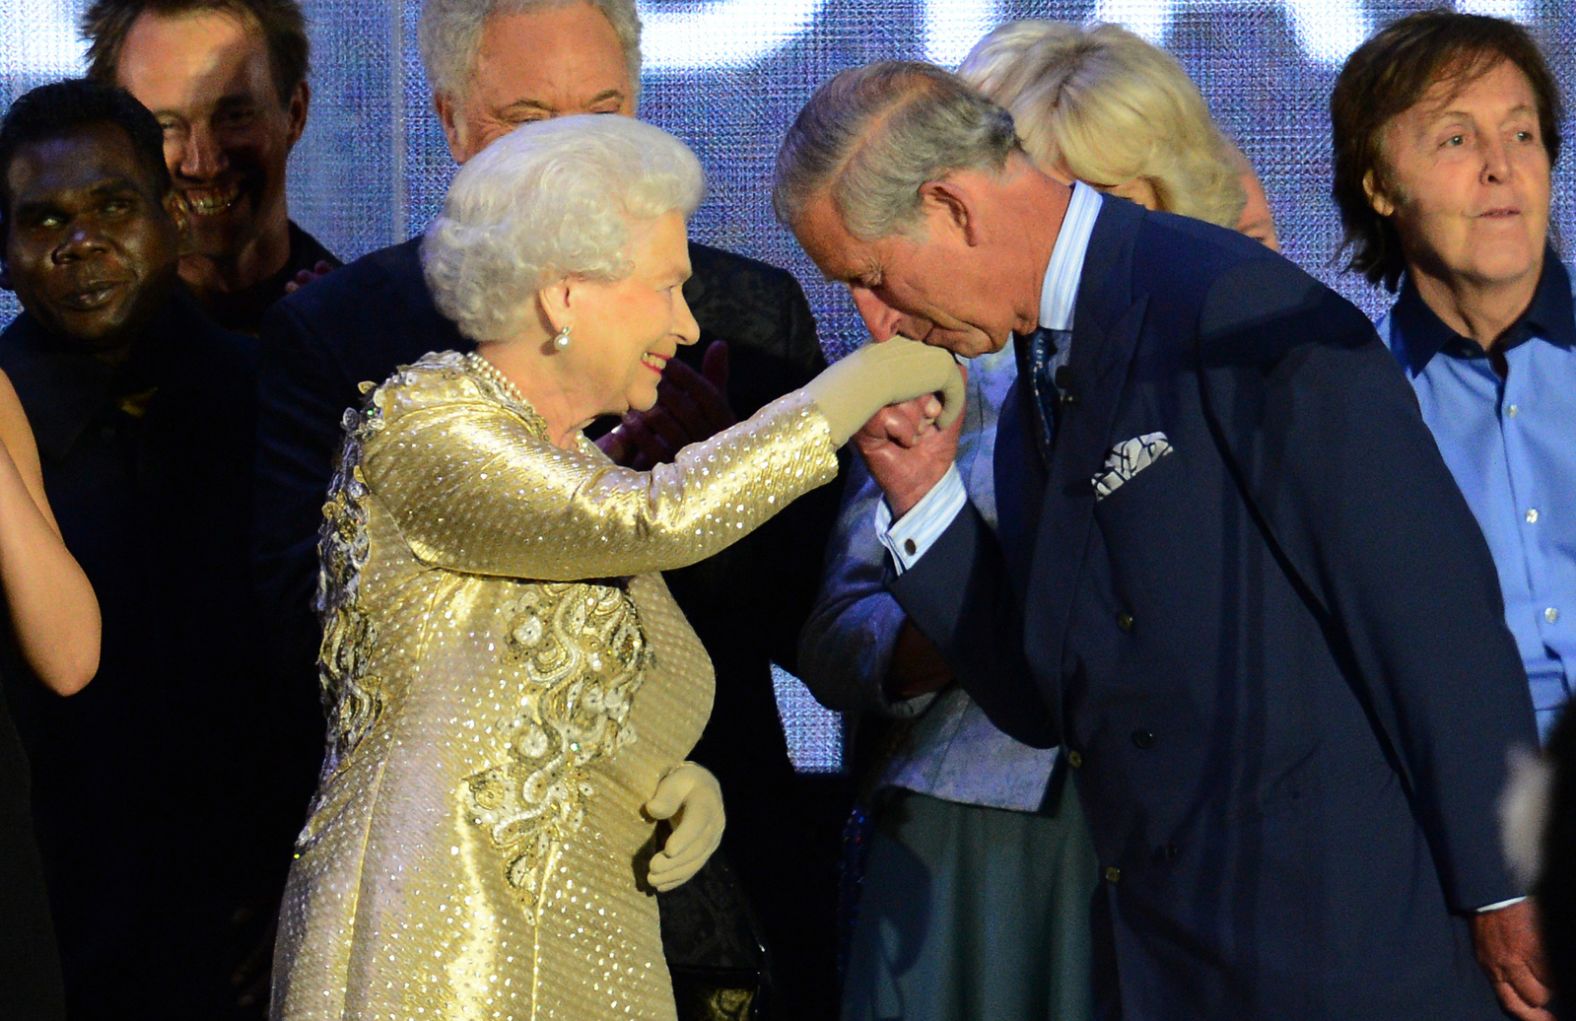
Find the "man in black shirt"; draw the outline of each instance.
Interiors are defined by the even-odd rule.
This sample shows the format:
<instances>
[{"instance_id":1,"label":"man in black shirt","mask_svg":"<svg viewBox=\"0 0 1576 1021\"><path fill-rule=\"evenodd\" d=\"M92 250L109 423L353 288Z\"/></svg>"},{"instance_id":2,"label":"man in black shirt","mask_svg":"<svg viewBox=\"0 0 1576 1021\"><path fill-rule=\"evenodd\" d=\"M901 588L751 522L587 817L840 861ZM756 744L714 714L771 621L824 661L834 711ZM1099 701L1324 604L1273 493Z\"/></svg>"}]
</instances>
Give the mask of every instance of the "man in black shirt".
<instances>
[{"instance_id":1,"label":"man in black shirt","mask_svg":"<svg viewBox=\"0 0 1576 1021\"><path fill-rule=\"evenodd\" d=\"M272 791L275 708L261 669L248 567L255 341L212 325L177 278L182 212L161 156L158 123L125 91L75 80L36 89L13 105L0 129L0 229L4 236L4 283L16 292L24 311L0 335L0 367L11 377L38 442L45 487L66 542L93 583L103 614L100 672L83 694L66 702L42 693L11 648L4 651L4 687L33 767L35 817L58 933L71 1018L217 1019L261 1016L263 996L240 985L266 977L268 931L304 804L281 804Z\"/></svg>"},{"instance_id":2,"label":"man in black shirt","mask_svg":"<svg viewBox=\"0 0 1576 1021\"><path fill-rule=\"evenodd\" d=\"M301 8L295 0L97 0L82 19L83 33L89 43L90 77L126 89L155 114L163 132L164 156L188 219L190 250L181 257L180 276L212 317L224 327L256 335L264 312L300 274L318 275L340 265L337 258L287 217L286 160L306 125L310 96L307 80L309 49Z\"/></svg>"}]
</instances>

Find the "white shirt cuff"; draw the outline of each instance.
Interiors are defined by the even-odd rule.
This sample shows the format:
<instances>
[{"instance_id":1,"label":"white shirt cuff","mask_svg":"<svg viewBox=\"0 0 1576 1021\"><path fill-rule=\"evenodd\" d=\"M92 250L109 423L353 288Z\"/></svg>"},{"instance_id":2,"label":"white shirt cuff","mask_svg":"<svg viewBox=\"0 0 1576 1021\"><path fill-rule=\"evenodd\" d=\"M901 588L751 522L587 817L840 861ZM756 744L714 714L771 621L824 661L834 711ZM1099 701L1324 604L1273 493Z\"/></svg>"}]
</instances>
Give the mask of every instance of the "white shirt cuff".
<instances>
[{"instance_id":1,"label":"white shirt cuff","mask_svg":"<svg viewBox=\"0 0 1576 1021\"><path fill-rule=\"evenodd\" d=\"M1499 910L1520 903L1528 898L1523 896L1509 899L1491 904L1475 909L1475 913L1484 913Z\"/></svg>"},{"instance_id":2,"label":"white shirt cuff","mask_svg":"<svg viewBox=\"0 0 1576 1021\"><path fill-rule=\"evenodd\" d=\"M941 479L900 519L894 522L886 500L877 501L875 512L875 528L878 538L891 554L896 572L901 574L908 570L924 555L951 523L966 503L966 492L955 464L950 466Z\"/></svg>"}]
</instances>

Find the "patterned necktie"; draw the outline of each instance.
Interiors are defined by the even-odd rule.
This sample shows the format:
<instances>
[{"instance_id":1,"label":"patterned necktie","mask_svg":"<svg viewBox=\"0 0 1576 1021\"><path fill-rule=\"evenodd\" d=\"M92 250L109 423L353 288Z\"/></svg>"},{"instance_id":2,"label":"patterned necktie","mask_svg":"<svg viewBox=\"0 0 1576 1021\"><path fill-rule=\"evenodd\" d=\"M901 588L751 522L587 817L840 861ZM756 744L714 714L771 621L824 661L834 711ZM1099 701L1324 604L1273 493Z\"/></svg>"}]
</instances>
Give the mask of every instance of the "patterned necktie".
<instances>
[{"instance_id":1,"label":"patterned necktie","mask_svg":"<svg viewBox=\"0 0 1576 1021\"><path fill-rule=\"evenodd\" d=\"M1057 372L1067 364L1072 335L1070 330L1058 330L1041 327L1029 336L1025 356L1027 365L1019 365L1029 383L1038 428L1037 438L1042 456L1049 462L1061 395L1056 379Z\"/></svg>"}]
</instances>

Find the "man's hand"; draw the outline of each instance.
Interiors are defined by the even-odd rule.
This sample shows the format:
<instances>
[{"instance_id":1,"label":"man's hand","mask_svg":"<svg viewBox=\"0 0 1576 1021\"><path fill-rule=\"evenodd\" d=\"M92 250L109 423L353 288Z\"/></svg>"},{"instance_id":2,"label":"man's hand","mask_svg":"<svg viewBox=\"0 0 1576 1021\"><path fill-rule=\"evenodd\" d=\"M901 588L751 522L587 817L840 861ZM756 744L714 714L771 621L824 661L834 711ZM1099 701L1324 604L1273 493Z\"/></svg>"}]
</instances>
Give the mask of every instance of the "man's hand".
<instances>
[{"instance_id":1,"label":"man's hand","mask_svg":"<svg viewBox=\"0 0 1576 1021\"><path fill-rule=\"evenodd\" d=\"M954 460L964 416L960 414L946 430L937 429L935 422L941 411L941 403L934 395L926 395L879 411L852 439L884 495L894 520L903 516L940 480Z\"/></svg>"},{"instance_id":2,"label":"man's hand","mask_svg":"<svg viewBox=\"0 0 1576 1021\"><path fill-rule=\"evenodd\" d=\"M725 823L722 795L717 780L708 770L693 762L683 762L666 774L660 781L654 794L644 807L645 814L655 820L672 820L670 832L660 851L652 856L647 877L653 888L664 892L684 883L701 868L720 844Z\"/></svg>"},{"instance_id":3,"label":"man's hand","mask_svg":"<svg viewBox=\"0 0 1576 1021\"><path fill-rule=\"evenodd\" d=\"M954 681L954 675L934 645L905 617L896 638L889 668L883 686L886 696L893 701L904 701L942 690Z\"/></svg>"},{"instance_id":4,"label":"man's hand","mask_svg":"<svg viewBox=\"0 0 1576 1021\"><path fill-rule=\"evenodd\" d=\"M1475 914L1470 919L1476 957L1493 984L1502 1006L1510 1016L1527 1021L1554 1021L1554 1015L1545 1008L1551 997L1538 931L1534 903L1529 899L1507 907Z\"/></svg>"},{"instance_id":5,"label":"man's hand","mask_svg":"<svg viewBox=\"0 0 1576 1021\"><path fill-rule=\"evenodd\" d=\"M320 260L310 269L303 269L297 272L291 280L286 282L284 289L285 294L291 294L305 286L322 278L332 272L333 268L328 262Z\"/></svg>"},{"instance_id":6,"label":"man's hand","mask_svg":"<svg viewBox=\"0 0 1576 1021\"><path fill-rule=\"evenodd\" d=\"M669 361L659 384L657 403L648 412L628 412L620 424L597 441L600 448L616 463L640 471L649 470L657 464L673 461L678 451L688 444L701 441L736 423L737 419L727 400L726 389L729 371L729 357L726 341L712 341L705 351L700 373L676 358Z\"/></svg>"}]
</instances>

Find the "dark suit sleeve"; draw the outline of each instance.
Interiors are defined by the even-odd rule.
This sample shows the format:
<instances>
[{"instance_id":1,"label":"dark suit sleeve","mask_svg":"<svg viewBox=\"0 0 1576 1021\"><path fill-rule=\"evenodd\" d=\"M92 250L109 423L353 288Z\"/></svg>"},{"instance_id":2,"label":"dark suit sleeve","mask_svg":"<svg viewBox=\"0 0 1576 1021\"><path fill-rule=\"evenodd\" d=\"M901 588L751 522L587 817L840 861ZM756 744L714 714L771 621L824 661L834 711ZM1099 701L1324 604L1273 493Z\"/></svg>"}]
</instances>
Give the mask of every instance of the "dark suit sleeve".
<instances>
[{"instance_id":1,"label":"dark suit sleeve","mask_svg":"<svg viewBox=\"0 0 1576 1021\"><path fill-rule=\"evenodd\" d=\"M799 636L798 659L802 681L823 706L842 712L874 712L885 716L912 717L930 704L934 696L895 701L888 698L884 690L897 638L906 617L886 586L887 554L874 533L873 516L882 492L857 457L850 465L843 503L827 550L820 591Z\"/></svg>"},{"instance_id":2,"label":"dark suit sleeve","mask_svg":"<svg viewBox=\"0 0 1576 1021\"><path fill-rule=\"evenodd\" d=\"M767 549L768 593L761 633L767 640L771 659L792 673L798 673L797 653L799 632L814 603L820 575L817 568L835 520L845 469L840 451L839 484L826 485L794 502L762 534L759 544ZM789 389L801 387L820 372L826 365L819 343L815 321L802 289L792 276L783 271L781 308L785 372L778 376L774 386Z\"/></svg>"},{"instance_id":3,"label":"dark suit sleeve","mask_svg":"<svg viewBox=\"0 0 1576 1021\"><path fill-rule=\"evenodd\" d=\"M321 754L323 724L316 679L319 628L312 604L317 582L317 535L323 504L341 434L345 384L308 318L291 299L275 303L264 319L257 395L258 411L253 558L261 611L271 639L271 662L283 684L290 730L285 739L294 749L289 759L310 776Z\"/></svg>"},{"instance_id":4,"label":"dark suit sleeve","mask_svg":"<svg viewBox=\"0 0 1576 1021\"><path fill-rule=\"evenodd\" d=\"M972 506L967 504L935 543L908 571L894 578L890 586L899 604L921 633L935 644L967 692L1001 731L1032 747L1051 747L1060 742L1056 724L1036 685L1024 679L1033 676L1024 653L1023 615L1012 588L997 538Z\"/></svg>"},{"instance_id":5,"label":"dark suit sleeve","mask_svg":"<svg viewBox=\"0 0 1576 1021\"><path fill-rule=\"evenodd\" d=\"M1507 753L1514 746L1537 747L1529 691L1517 649L1507 629L1495 570L1483 538L1417 410L1414 396L1368 323L1357 311L1321 286L1287 282L1278 262L1264 261L1226 282L1206 314L1206 396L1248 495L1315 606L1412 794L1452 907L1467 911L1523 893L1508 875L1499 847L1496 806L1507 776ZM1255 374L1232 365L1269 335L1277 348ZM1293 285L1305 296L1291 311L1257 307L1258 295L1285 295Z\"/></svg>"},{"instance_id":6,"label":"dark suit sleeve","mask_svg":"<svg viewBox=\"0 0 1576 1021\"><path fill-rule=\"evenodd\" d=\"M811 608L819 584L821 556L836 516L841 487L829 484L796 500L764 526L712 559L667 575L671 588L718 664L719 684L727 684L728 664L770 660L796 674L798 633ZM697 368L710 340L726 340L730 350L729 403L740 420L782 395L804 385L825 366L811 309L797 281L785 271L714 249L699 248L693 255L698 288L691 306L702 328L702 343L682 349L678 356ZM735 697L731 692L717 696L721 700Z\"/></svg>"},{"instance_id":7,"label":"dark suit sleeve","mask_svg":"<svg viewBox=\"0 0 1576 1021\"><path fill-rule=\"evenodd\" d=\"M316 542L322 507L338 445L342 442L343 382L310 321L289 301L276 303L265 318L258 388L259 423L258 432L255 562L268 613L277 618L293 615L310 609L317 578Z\"/></svg>"}]
</instances>

